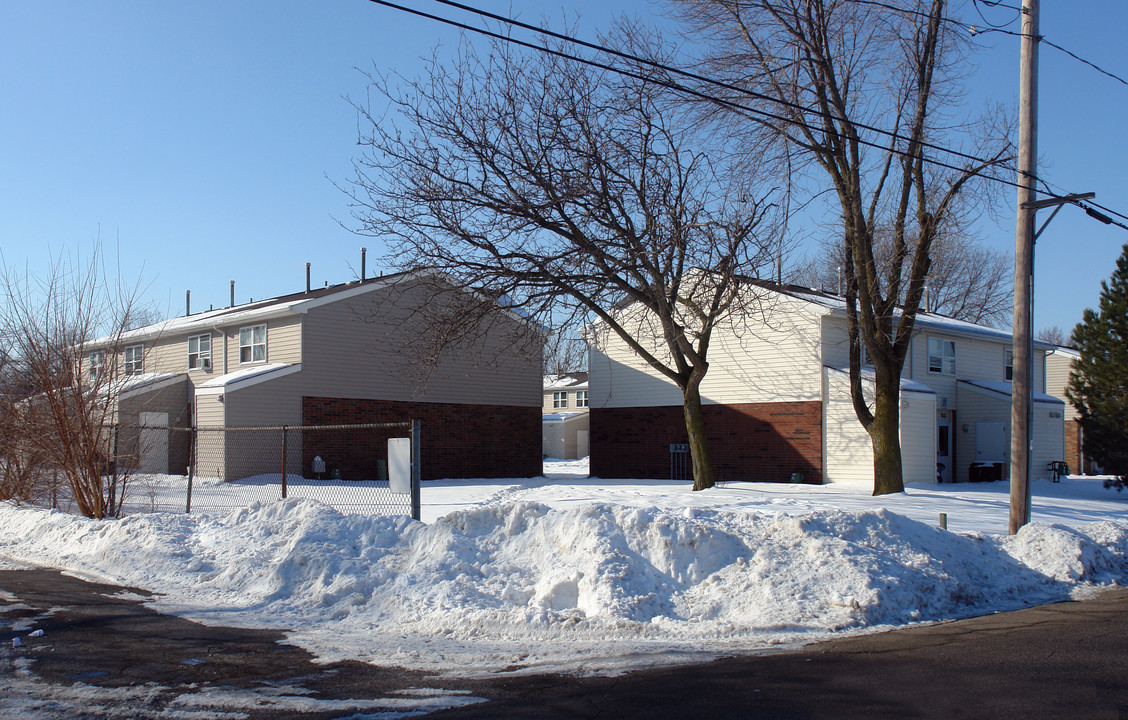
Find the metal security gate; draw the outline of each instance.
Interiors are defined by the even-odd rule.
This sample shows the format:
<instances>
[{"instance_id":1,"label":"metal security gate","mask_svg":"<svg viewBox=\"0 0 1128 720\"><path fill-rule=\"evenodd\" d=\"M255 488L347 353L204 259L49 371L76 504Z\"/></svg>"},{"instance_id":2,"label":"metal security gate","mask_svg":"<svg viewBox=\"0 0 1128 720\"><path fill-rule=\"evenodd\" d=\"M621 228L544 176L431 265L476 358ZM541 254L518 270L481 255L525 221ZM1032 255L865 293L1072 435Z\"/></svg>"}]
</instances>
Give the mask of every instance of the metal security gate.
<instances>
[{"instance_id":1,"label":"metal security gate","mask_svg":"<svg viewBox=\"0 0 1128 720\"><path fill-rule=\"evenodd\" d=\"M669 445L670 465L670 480L692 480L692 465L690 457L689 443L673 443Z\"/></svg>"}]
</instances>

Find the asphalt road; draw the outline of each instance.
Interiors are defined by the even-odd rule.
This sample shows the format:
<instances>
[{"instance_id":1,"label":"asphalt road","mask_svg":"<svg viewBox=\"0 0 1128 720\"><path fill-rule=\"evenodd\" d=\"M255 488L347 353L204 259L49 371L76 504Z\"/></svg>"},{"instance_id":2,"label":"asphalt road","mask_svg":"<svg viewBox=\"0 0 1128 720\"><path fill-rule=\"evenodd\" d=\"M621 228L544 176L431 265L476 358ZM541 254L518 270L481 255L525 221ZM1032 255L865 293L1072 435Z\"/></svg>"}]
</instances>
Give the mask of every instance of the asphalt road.
<instances>
[{"instance_id":1,"label":"asphalt road","mask_svg":"<svg viewBox=\"0 0 1128 720\"><path fill-rule=\"evenodd\" d=\"M305 651L285 643L279 632L206 626L153 612L141 602L144 592L85 582L48 570L0 570L0 688L36 696L26 703L0 698L0 717L15 717L35 711L34 718L158 717L184 707L184 697L206 698L219 689L243 691L243 701L228 717L267 718L376 718L380 709L421 713L428 707L404 700L430 693L483 701L426 715L435 718L1011 718L1026 720L1057 718L1128 718L1128 589L1110 590L1093 599L812 645L800 652L725 659L702 665L637 672L614 678L578 678L554 675L509 677L480 681L439 678L416 672L354 663L319 664ZM114 692L146 687L145 702L113 708ZM75 701L75 687L105 689L102 699ZM276 702L281 688L294 697L292 703ZM41 637L28 637L31 626L45 630ZM265 698L261 704L245 702L247 696Z\"/></svg>"}]
</instances>

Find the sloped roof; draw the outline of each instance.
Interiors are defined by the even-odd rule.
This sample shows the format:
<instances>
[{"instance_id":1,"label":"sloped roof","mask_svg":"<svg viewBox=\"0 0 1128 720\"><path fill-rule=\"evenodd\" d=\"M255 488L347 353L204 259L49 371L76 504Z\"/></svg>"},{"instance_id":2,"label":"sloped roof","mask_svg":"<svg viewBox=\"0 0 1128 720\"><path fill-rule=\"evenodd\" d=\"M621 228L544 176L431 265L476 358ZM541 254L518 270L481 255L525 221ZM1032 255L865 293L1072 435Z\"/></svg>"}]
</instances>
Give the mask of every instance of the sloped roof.
<instances>
[{"instance_id":1,"label":"sloped roof","mask_svg":"<svg viewBox=\"0 0 1128 720\"><path fill-rule=\"evenodd\" d=\"M1009 398L1012 394L1012 387L1011 383L1003 381L969 380L958 380L958 382L984 394ZM1037 403L1064 405L1064 401L1059 398L1040 392L1032 392L1032 400Z\"/></svg>"},{"instance_id":2,"label":"sloped roof","mask_svg":"<svg viewBox=\"0 0 1128 720\"><path fill-rule=\"evenodd\" d=\"M1013 333L1009 330L994 328L952 318L936 313L919 311L916 316L914 328L972 338L987 339L1007 343L1013 342ZM844 315L847 311L845 298L816 289L751 279L746 281L768 290L780 293L827 309L836 314ZM1051 350L1058 346L1035 339L1034 346L1044 350Z\"/></svg>"},{"instance_id":3,"label":"sloped roof","mask_svg":"<svg viewBox=\"0 0 1128 720\"><path fill-rule=\"evenodd\" d=\"M913 392L925 394L937 394L934 390L925 384L905 377L901 377L899 385L900 390L906 392ZM861 368L861 375L864 380L873 382L875 376L873 368L866 366ZM849 367L824 366L829 370L849 376Z\"/></svg>"},{"instance_id":4,"label":"sloped roof","mask_svg":"<svg viewBox=\"0 0 1128 720\"><path fill-rule=\"evenodd\" d=\"M197 394L213 394L228 390L234 390L301 370L301 365L292 363L269 363L246 367L215 377L197 386L196 390Z\"/></svg>"},{"instance_id":5,"label":"sloped roof","mask_svg":"<svg viewBox=\"0 0 1128 720\"><path fill-rule=\"evenodd\" d=\"M124 333L121 338L121 342L138 342L159 336L192 334L196 330L203 332L213 328L245 323L249 321L300 313L317 306L368 292L405 277L407 272L388 275L311 289L308 293L303 291L236 306L205 311L169 319ZM106 337L92 342L92 347L107 341Z\"/></svg>"},{"instance_id":6,"label":"sloped roof","mask_svg":"<svg viewBox=\"0 0 1128 720\"><path fill-rule=\"evenodd\" d=\"M574 372L576 373L554 374L548 374L543 377L543 387L545 391L567 389L587 389L589 372Z\"/></svg>"}]
</instances>

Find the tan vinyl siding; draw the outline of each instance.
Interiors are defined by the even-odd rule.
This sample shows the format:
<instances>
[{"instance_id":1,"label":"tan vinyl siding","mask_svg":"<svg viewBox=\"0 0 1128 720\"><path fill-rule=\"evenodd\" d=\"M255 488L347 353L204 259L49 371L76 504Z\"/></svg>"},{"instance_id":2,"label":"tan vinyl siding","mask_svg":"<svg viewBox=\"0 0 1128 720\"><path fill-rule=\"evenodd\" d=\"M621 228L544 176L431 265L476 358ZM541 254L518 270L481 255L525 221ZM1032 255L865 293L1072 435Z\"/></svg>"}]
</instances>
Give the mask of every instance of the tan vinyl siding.
<instances>
[{"instance_id":1,"label":"tan vinyl siding","mask_svg":"<svg viewBox=\"0 0 1128 720\"><path fill-rule=\"evenodd\" d=\"M229 427L246 427L300 425L302 421L301 406L302 389L301 372L246 386L225 392L225 403L227 407L226 422Z\"/></svg>"},{"instance_id":2,"label":"tan vinyl siding","mask_svg":"<svg viewBox=\"0 0 1128 720\"><path fill-rule=\"evenodd\" d=\"M225 425L225 404L219 400L220 394L197 394L195 400L196 406L195 410L198 427L221 427Z\"/></svg>"},{"instance_id":3,"label":"tan vinyl siding","mask_svg":"<svg viewBox=\"0 0 1128 720\"><path fill-rule=\"evenodd\" d=\"M225 426L225 405L218 394L199 394L195 397L197 426L204 429L197 434L198 448L194 460L197 464L195 471L198 476L225 478L225 454L226 446L224 433L208 430Z\"/></svg>"},{"instance_id":4,"label":"tan vinyl siding","mask_svg":"<svg viewBox=\"0 0 1128 720\"><path fill-rule=\"evenodd\" d=\"M425 368L411 348L426 340L426 319L412 314L411 305L437 301L421 289L391 287L311 309L304 319L303 394L313 396L531 407L541 406L543 389L539 340L533 349L522 354L513 334L533 332L524 324L507 316L487 331L483 347L472 352L464 349L444 350L434 368Z\"/></svg>"},{"instance_id":5,"label":"tan vinyl siding","mask_svg":"<svg viewBox=\"0 0 1128 720\"><path fill-rule=\"evenodd\" d=\"M936 482L937 476L937 420L936 395L927 393L901 391L900 439L902 451L902 473L904 482Z\"/></svg>"},{"instance_id":6,"label":"tan vinyl siding","mask_svg":"<svg viewBox=\"0 0 1128 720\"><path fill-rule=\"evenodd\" d=\"M702 401L707 404L812 401L821 400L820 313L816 307L778 295L778 299L766 299L761 313L745 321L721 322L714 332L708 358L710 368L701 386ZM601 348L591 353L590 407L648 407L682 405L681 392L674 383L648 364L615 335L602 331L597 341ZM638 336L662 359L669 353L659 352L659 337L639 319L632 325L649 332Z\"/></svg>"},{"instance_id":7,"label":"tan vinyl siding","mask_svg":"<svg viewBox=\"0 0 1128 720\"><path fill-rule=\"evenodd\" d=\"M161 338L148 343L145 360L147 372L170 373L186 373L196 386L222 373L222 339L220 335L205 330L193 332L191 336L210 335L212 344L212 369L208 371L198 368L188 369L188 335Z\"/></svg>"},{"instance_id":8,"label":"tan vinyl siding","mask_svg":"<svg viewBox=\"0 0 1128 720\"><path fill-rule=\"evenodd\" d=\"M1004 351L1012 347L1010 343L983 339L966 338L930 331L923 331L914 335L910 358L903 375L926 384L939 393L954 400L955 379L998 381L1006 381ZM955 341L955 375L930 372L928 361L928 341L929 337ZM1040 391L1043 385L1045 350L1034 349L1034 388Z\"/></svg>"},{"instance_id":9,"label":"tan vinyl siding","mask_svg":"<svg viewBox=\"0 0 1128 720\"><path fill-rule=\"evenodd\" d=\"M873 460L871 440L855 414L851 401L847 375L827 369L824 374L826 397L824 402L825 482L873 483Z\"/></svg>"},{"instance_id":10,"label":"tan vinyl siding","mask_svg":"<svg viewBox=\"0 0 1128 720\"><path fill-rule=\"evenodd\" d=\"M167 413L170 425L176 427L186 427L190 425L188 407L191 400L191 386L186 375L179 380L169 383L161 383L159 387L152 390L126 394L118 400L119 422L126 424L138 424L141 412Z\"/></svg>"},{"instance_id":11,"label":"tan vinyl siding","mask_svg":"<svg viewBox=\"0 0 1128 720\"><path fill-rule=\"evenodd\" d=\"M848 374L827 368L824 375L824 386L827 399L824 403L826 458L825 482L852 482L872 485L874 479L872 441L855 414L850 396ZM902 454L902 475L904 482L936 482L936 414L935 395L929 393L901 391L900 439ZM872 404L873 382L867 382L862 385L868 402Z\"/></svg>"},{"instance_id":12,"label":"tan vinyl siding","mask_svg":"<svg viewBox=\"0 0 1128 720\"><path fill-rule=\"evenodd\" d=\"M1046 369L1046 393L1063 400L1065 404L1064 414L1067 419L1076 419L1079 415L1065 395L1065 390L1069 382L1069 375L1072 369L1074 360L1077 356L1070 352L1059 349L1046 355L1045 361Z\"/></svg>"},{"instance_id":13,"label":"tan vinyl siding","mask_svg":"<svg viewBox=\"0 0 1128 720\"><path fill-rule=\"evenodd\" d=\"M953 429L956 441L957 475L953 477L959 481L967 481L969 465L976 461L976 424L982 422L998 422L1004 425L1005 439L1004 475L1008 473L1011 420L1011 398L1005 395L975 389L963 384L959 388L959 409L956 414ZM1064 431L1060 405L1036 402L1033 408L1034 421L1031 436L1032 450L1031 461L1031 476L1036 479L1049 477L1047 467L1050 462L1064 459Z\"/></svg>"},{"instance_id":14,"label":"tan vinyl siding","mask_svg":"<svg viewBox=\"0 0 1128 720\"><path fill-rule=\"evenodd\" d=\"M291 316L258 321L249 321L242 325L223 327L223 336L213 336L213 363L218 364L222 360L225 337L227 363L226 372L233 372L252 363L240 363L240 328L265 324L267 332L266 363L290 363L294 364L302 362L302 316ZM183 341L185 345L184 355L186 364L187 353L186 336ZM216 371L223 373L226 369L221 365Z\"/></svg>"},{"instance_id":15,"label":"tan vinyl siding","mask_svg":"<svg viewBox=\"0 0 1128 720\"><path fill-rule=\"evenodd\" d=\"M579 403L578 393L584 390L577 391L573 389L561 388L561 389L545 391L542 409L543 413L550 413L566 411L569 412L587 412L590 406L579 407ZM567 407L560 408L555 406L554 393L563 391L567 396Z\"/></svg>"}]
</instances>

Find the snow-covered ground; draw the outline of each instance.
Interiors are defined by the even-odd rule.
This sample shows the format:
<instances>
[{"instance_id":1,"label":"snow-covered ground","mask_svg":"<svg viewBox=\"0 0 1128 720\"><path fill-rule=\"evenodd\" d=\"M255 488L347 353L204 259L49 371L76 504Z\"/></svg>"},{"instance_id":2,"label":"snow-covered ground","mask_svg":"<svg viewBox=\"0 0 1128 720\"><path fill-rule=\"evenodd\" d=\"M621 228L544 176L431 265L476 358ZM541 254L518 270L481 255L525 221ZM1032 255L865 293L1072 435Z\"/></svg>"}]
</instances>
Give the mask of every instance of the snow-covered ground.
<instances>
[{"instance_id":1,"label":"snow-covered ground","mask_svg":"<svg viewBox=\"0 0 1128 720\"><path fill-rule=\"evenodd\" d=\"M1015 537L1005 536L1009 496L1003 483L912 486L903 494L873 499L864 486L733 484L694 494L684 482L587 479L585 462L549 461L541 479L427 482L423 485L424 523L405 518L345 515L309 498L274 501L222 513L140 514L112 521L92 521L61 513L0 505L0 558L63 568L75 574L153 590L157 609L209 623L288 629L292 640L328 661L348 658L456 674L549 671L597 673L790 646L843 633L992 612L1078 596L1103 585L1128 583L1128 494L1104 489L1100 479L1075 477L1034 483L1033 523ZM948 532L938 528L939 513L947 513Z\"/></svg>"}]
</instances>

